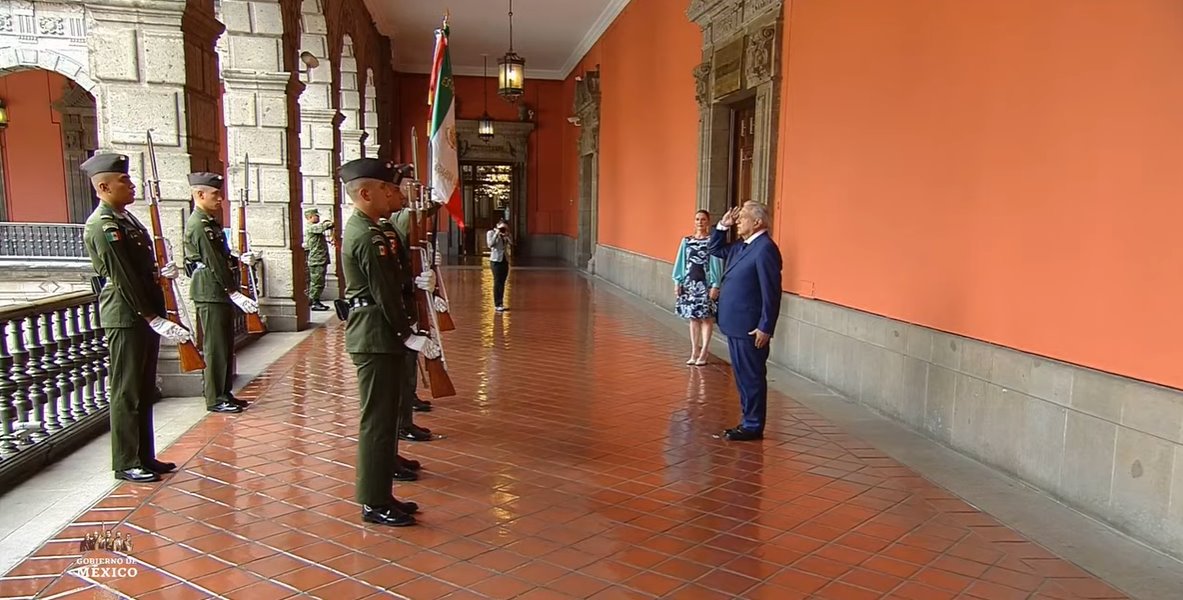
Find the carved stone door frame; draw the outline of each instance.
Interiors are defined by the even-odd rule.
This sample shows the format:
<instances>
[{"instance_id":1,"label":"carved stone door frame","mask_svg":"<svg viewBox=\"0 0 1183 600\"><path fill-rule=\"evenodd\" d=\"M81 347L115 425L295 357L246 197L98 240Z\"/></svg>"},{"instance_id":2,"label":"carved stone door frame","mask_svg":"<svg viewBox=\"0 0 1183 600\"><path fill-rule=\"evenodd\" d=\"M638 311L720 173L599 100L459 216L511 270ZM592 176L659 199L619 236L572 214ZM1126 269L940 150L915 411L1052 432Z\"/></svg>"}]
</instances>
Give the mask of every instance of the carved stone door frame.
<instances>
[{"instance_id":1,"label":"carved stone door frame","mask_svg":"<svg viewBox=\"0 0 1183 600\"><path fill-rule=\"evenodd\" d=\"M752 173L752 198L771 207L774 189L781 74L780 53L783 0L691 0L686 16L703 30L702 62L692 71L696 81L696 98L700 107L697 207L709 210L717 220L727 208L730 184L730 128L731 104L755 96L755 144Z\"/></svg>"},{"instance_id":2,"label":"carved stone door frame","mask_svg":"<svg viewBox=\"0 0 1183 600\"><path fill-rule=\"evenodd\" d=\"M576 252L576 267L594 272L593 259L598 238L598 164L600 109L600 74L598 68L584 74L576 84L574 108L580 129L579 146L579 197L578 234Z\"/></svg>"},{"instance_id":3,"label":"carved stone door frame","mask_svg":"<svg viewBox=\"0 0 1183 600\"><path fill-rule=\"evenodd\" d=\"M456 127L459 162L477 162L513 164L514 182L510 225L515 238L515 249L530 254L527 215L528 181L528 139L536 124L531 122L494 121L495 136L487 142L481 139L478 134L479 120L456 120ZM471 215L465 215L466 222L471 220ZM480 237L485 232L474 232Z\"/></svg>"},{"instance_id":4,"label":"carved stone door frame","mask_svg":"<svg viewBox=\"0 0 1183 600\"><path fill-rule=\"evenodd\" d=\"M62 115L60 128L61 133L66 182L68 222L77 224L84 223L98 202L91 185L79 167L96 151L98 143L96 116L96 100L88 91L72 81L67 81L60 99L51 106Z\"/></svg>"}]
</instances>

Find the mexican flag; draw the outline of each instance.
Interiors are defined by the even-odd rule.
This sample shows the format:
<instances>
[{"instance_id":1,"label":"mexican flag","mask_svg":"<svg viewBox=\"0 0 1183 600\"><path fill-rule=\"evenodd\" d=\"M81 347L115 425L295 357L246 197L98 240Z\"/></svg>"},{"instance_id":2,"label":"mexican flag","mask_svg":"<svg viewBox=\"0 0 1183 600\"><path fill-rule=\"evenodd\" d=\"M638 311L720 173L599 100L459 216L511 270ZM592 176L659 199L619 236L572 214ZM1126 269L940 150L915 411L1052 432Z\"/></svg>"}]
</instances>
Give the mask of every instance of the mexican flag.
<instances>
[{"instance_id":1,"label":"mexican flag","mask_svg":"<svg viewBox=\"0 0 1183 600\"><path fill-rule=\"evenodd\" d=\"M448 45L449 28L445 19L442 29L436 30L436 41L429 87L428 103L430 107L429 139L431 148L430 183L432 190L432 200L443 205L460 228L464 230L462 201L458 178L459 174L453 77Z\"/></svg>"}]
</instances>

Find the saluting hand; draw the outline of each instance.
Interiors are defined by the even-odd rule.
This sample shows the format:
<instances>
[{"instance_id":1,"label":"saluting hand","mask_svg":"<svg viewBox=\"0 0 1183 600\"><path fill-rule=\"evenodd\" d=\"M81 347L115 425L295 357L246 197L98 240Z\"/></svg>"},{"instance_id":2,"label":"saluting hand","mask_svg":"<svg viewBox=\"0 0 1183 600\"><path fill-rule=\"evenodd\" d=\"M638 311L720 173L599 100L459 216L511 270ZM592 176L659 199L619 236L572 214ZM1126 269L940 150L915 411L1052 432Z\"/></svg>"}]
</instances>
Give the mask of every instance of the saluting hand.
<instances>
[{"instance_id":1,"label":"saluting hand","mask_svg":"<svg viewBox=\"0 0 1183 600\"><path fill-rule=\"evenodd\" d=\"M734 207L724 215L720 223L723 227L732 227L735 223L739 216L741 211L741 207Z\"/></svg>"}]
</instances>

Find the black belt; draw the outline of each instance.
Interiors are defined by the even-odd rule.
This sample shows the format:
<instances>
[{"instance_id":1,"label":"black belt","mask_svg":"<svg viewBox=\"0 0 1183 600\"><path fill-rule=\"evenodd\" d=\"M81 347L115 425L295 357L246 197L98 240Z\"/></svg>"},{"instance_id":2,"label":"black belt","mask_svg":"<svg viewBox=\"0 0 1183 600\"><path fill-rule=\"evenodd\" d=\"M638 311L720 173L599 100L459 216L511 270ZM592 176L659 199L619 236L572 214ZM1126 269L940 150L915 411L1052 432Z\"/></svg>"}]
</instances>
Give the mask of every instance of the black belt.
<instances>
[{"instance_id":1,"label":"black belt","mask_svg":"<svg viewBox=\"0 0 1183 600\"><path fill-rule=\"evenodd\" d=\"M359 296L358 297L349 298L348 301L350 308L356 308L368 306L377 304L373 299L366 297Z\"/></svg>"}]
</instances>

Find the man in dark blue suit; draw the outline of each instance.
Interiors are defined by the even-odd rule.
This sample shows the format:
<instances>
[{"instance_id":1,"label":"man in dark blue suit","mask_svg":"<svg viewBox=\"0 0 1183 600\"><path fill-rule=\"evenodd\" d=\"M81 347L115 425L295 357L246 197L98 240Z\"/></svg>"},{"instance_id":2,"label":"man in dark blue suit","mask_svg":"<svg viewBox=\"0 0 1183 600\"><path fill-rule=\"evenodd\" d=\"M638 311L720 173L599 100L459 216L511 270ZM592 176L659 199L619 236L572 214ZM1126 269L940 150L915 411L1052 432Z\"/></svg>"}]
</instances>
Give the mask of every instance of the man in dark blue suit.
<instances>
[{"instance_id":1,"label":"man in dark blue suit","mask_svg":"<svg viewBox=\"0 0 1183 600\"><path fill-rule=\"evenodd\" d=\"M727 336L732 367L740 397L743 417L739 426L724 431L719 437L734 441L757 440L762 438L765 424L767 395L767 360L769 356L769 342L774 332L780 309L782 259L778 247L768 234L769 216L764 204L750 201L726 213L712 234L708 247L709 254L724 259L725 265L722 277L717 320L720 331ZM725 243L727 232L734 223L740 239L730 244Z\"/></svg>"}]
</instances>

